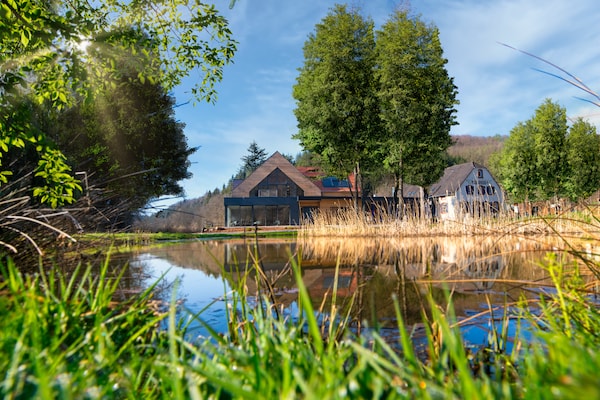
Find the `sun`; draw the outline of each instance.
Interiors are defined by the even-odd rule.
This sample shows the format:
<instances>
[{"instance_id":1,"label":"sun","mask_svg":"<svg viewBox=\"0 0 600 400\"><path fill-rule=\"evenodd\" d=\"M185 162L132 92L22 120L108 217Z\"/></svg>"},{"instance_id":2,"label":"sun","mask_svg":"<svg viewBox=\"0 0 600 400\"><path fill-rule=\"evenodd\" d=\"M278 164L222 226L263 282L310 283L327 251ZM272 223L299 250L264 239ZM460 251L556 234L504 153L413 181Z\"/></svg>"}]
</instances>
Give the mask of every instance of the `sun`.
<instances>
[{"instance_id":1,"label":"sun","mask_svg":"<svg viewBox=\"0 0 600 400\"><path fill-rule=\"evenodd\" d=\"M70 47L74 49L83 54L87 54L87 50L91 42L88 38L81 36L79 36L78 40L71 40L70 43Z\"/></svg>"}]
</instances>

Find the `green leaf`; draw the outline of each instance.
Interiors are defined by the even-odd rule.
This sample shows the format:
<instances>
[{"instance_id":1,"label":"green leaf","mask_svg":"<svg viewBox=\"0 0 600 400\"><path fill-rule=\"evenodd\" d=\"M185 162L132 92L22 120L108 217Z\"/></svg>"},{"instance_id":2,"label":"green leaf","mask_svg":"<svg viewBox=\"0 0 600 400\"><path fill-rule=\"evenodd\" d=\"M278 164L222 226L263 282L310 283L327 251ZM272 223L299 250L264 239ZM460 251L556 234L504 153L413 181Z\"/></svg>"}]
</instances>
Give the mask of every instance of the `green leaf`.
<instances>
[{"instance_id":1,"label":"green leaf","mask_svg":"<svg viewBox=\"0 0 600 400\"><path fill-rule=\"evenodd\" d=\"M31 35L32 34L28 31L24 29L21 32L21 45L22 43L23 47L27 47L29 43Z\"/></svg>"}]
</instances>

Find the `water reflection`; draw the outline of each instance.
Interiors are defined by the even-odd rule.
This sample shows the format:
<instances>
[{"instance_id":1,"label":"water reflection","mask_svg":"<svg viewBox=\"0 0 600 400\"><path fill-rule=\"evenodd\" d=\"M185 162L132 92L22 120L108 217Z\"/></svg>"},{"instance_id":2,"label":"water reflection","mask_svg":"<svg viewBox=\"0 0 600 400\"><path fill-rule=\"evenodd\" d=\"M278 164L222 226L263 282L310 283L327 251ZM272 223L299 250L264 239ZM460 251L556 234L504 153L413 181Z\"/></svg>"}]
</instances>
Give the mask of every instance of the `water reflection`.
<instances>
[{"instance_id":1,"label":"water reflection","mask_svg":"<svg viewBox=\"0 0 600 400\"><path fill-rule=\"evenodd\" d=\"M161 272L171 267L170 278L183 277L180 290L187 307L196 312L207 306L213 322L220 317L225 328L225 311L223 303L213 301L232 287L237 287L241 276L248 295L258 296L260 289L271 288L273 300L284 307L293 307L297 299L290 259L301 263L303 281L309 291L315 308L329 307L335 282L336 265L339 265L336 296L338 305L349 310L357 327L365 322L390 327L396 326L393 297L397 298L405 321L410 324L419 323L426 306L425 294L431 292L437 303L444 307L446 289L451 292L456 315L467 316L487 308L489 303L499 305L516 301L520 298L538 298L538 287L550 284L546 271L540 265L547 250L559 248L560 242L547 238L543 241L507 238L462 237L458 238L338 239L316 240L269 239L251 240L236 239L186 242L137 255L134 264L154 264L150 267ZM253 267L255 260L261 265L262 273L258 275ZM567 254L561 254L565 261L571 259ZM227 271L223 285L222 271Z\"/></svg>"}]
</instances>

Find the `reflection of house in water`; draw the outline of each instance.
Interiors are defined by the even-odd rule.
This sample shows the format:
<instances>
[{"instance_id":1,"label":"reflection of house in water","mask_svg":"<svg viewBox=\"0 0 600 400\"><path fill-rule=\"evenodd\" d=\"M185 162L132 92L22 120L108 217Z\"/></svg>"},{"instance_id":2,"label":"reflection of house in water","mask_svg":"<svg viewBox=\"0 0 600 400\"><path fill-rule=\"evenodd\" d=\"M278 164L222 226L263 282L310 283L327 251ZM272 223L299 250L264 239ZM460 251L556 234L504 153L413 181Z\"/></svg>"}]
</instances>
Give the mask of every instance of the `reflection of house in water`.
<instances>
[{"instance_id":1,"label":"reflection of house in water","mask_svg":"<svg viewBox=\"0 0 600 400\"><path fill-rule=\"evenodd\" d=\"M289 305L297 300L297 294L294 275L290 265L290 254L295 257L297 242L290 240L281 240L280 244L272 241L265 242L241 241L223 242L223 248L224 270L233 273L226 279L232 279L232 287L243 277L246 288L250 295L258 295L261 287L264 292L266 288L262 279L267 279L271 288L276 292L272 293L278 304ZM319 303L324 295L332 296L334 287L337 289L336 296L343 298L352 296L359 288L373 273L375 267L361 264L352 266L340 265L336 282L336 258L317 259L303 258L301 270L303 282L310 295L317 302L314 307L319 307ZM255 270L255 259L264 272L258 275Z\"/></svg>"},{"instance_id":2,"label":"reflection of house in water","mask_svg":"<svg viewBox=\"0 0 600 400\"><path fill-rule=\"evenodd\" d=\"M358 289L360 284L368 280L373 273L374 269L367 267L360 267L360 269L352 267L353 268L344 268L339 270L337 284L337 290L336 295L339 296L344 297L353 295ZM331 295L336 284L335 269L322 269L319 278L310 283L307 288L311 296L319 296L321 297L327 293Z\"/></svg>"},{"instance_id":3,"label":"reflection of house in water","mask_svg":"<svg viewBox=\"0 0 600 400\"><path fill-rule=\"evenodd\" d=\"M463 242L455 240L446 240L435 244L430 243L426 250L410 253L408 249L399 252L395 260L382 261L378 268L380 272L388 276L392 275L401 276L405 279L421 281L431 280L441 282L450 289L460 292L469 292L490 290L494 284L494 280L498 279L504 269L505 261L497 249L487 247L481 243L476 244Z\"/></svg>"},{"instance_id":4,"label":"reflection of house in water","mask_svg":"<svg viewBox=\"0 0 600 400\"><path fill-rule=\"evenodd\" d=\"M223 257L225 270L228 271L236 270L247 265L253 265L255 261L259 263L264 270L273 270L280 269L289 263L291 257L295 257L296 249L296 245L295 241L287 240L264 242L256 242L251 240L249 241L232 241L224 242Z\"/></svg>"},{"instance_id":5,"label":"reflection of house in water","mask_svg":"<svg viewBox=\"0 0 600 400\"><path fill-rule=\"evenodd\" d=\"M384 239L335 239L329 238L304 240L284 239L240 239L195 241L153 250L158 257L170 260L171 264L204 271L212 276L222 276L227 282L227 290L242 287L249 296L260 294L268 295L266 281L273 290L270 300L285 307L297 301L298 294L294 272L288 267L290 255L302 248L301 270L303 281L309 292L315 309L322 307L328 312L335 284L336 264L340 265L336 291L338 309L350 305L349 299L353 299L352 318L362 321L385 321L393 326L396 313L392 296L398 299L403 315L409 323L420 321L423 306L427 304L426 294L430 293L443 305L446 288L453 292L452 297L456 315L464 315L480 308L489 298L490 304L503 304L507 298L516 299L521 296L538 297L535 293L522 290L522 283L515 285L509 281L529 281L542 282L547 276L546 272L524 257L533 254L527 242L518 241L519 251L511 252L517 247L513 239L504 244L502 239L490 237L435 238L430 237L416 239L400 238ZM253 265L254 253L264 267L264 274L258 274ZM598 249L590 246L589 254L598 253ZM536 240L536 251L544 250ZM223 265L228 273L222 275Z\"/></svg>"},{"instance_id":6,"label":"reflection of house in water","mask_svg":"<svg viewBox=\"0 0 600 400\"><path fill-rule=\"evenodd\" d=\"M453 285L454 289L458 291L489 290L491 289L496 279L498 279L505 265L503 258L497 251L491 251L488 249L485 253L481 247L471 248L463 246L459 247L456 242L447 242L441 250L440 263L434 269L439 274L445 278L460 281ZM460 282L461 279L470 280L470 282Z\"/></svg>"},{"instance_id":7,"label":"reflection of house in water","mask_svg":"<svg viewBox=\"0 0 600 400\"><path fill-rule=\"evenodd\" d=\"M480 290L488 290L492 288L495 280L499 277L504 265L501 256L496 255L492 257L488 257L478 260L474 258L463 271L469 279L477 280L476 287Z\"/></svg>"}]
</instances>

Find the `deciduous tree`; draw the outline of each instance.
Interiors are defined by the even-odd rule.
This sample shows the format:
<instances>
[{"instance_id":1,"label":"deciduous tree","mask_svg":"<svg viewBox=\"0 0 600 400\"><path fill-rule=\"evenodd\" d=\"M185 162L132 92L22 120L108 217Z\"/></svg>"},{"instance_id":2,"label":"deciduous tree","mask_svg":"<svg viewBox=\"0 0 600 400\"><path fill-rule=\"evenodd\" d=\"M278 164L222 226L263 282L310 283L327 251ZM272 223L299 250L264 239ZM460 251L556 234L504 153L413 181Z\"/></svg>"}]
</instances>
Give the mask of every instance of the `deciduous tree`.
<instances>
[{"instance_id":1,"label":"deciduous tree","mask_svg":"<svg viewBox=\"0 0 600 400\"><path fill-rule=\"evenodd\" d=\"M447 61L444 57L438 31L435 26L426 24L417 17L410 17L406 10L397 10L377 33L377 67L375 71L377 80L380 115L383 122L384 138L382 144L383 166L396 177L395 193L399 193L402 200L403 181L426 187L438 180L446 166L445 152L452 144L450 133L451 126L455 124L455 110L457 90L445 67Z\"/></svg>"},{"instance_id":2,"label":"deciduous tree","mask_svg":"<svg viewBox=\"0 0 600 400\"><path fill-rule=\"evenodd\" d=\"M546 200L554 197L556 201L563 193L563 183L566 177L565 139L568 131L566 109L548 99L546 99L536 110L531 122L533 130L535 145L535 158L532 160L535 164L538 186L539 198Z\"/></svg>"},{"instance_id":3,"label":"deciduous tree","mask_svg":"<svg viewBox=\"0 0 600 400\"><path fill-rule=\"evenodd\" d=\"M293 95L297 103L294 111L297 118L299 131L294 137L299 139L304 148L321 156L327 173L344 178L354 171L360 183L361 167L367 169L377 149L377 138L380 132L378 109L373 71L375 63L375 44L372 20L362 16L358 9L350 9L343 5L336 5L316 27L315 32L310 35L304 46L304 63L293 89ZM358 194L355 190L355 204L358 204Z\"/></svg>"},{"instance_id":4,"label":"deciduous tree","mask_svg":"<svg viewBox=\"0 0 600 400\"><path fill-rule=\"evenodd\" d=\"M97 93L91 101L58 113L49 123L46 129L48 135L64 153L76 171L86 171L89 186L101 190L102 196L94 196L96 209L104 209L103 204L122 204L122 215L118 218L126 222L129 216L153 200L166 195L180 196L184 193L179 181L192 177L187 168L190 164L189 157L197 149L188 147L183 124L175 119L175 99L166 93L160 85L144 82L124 80L114 88L109 87L101 93Z\"/></svg>"},{"instance_id":5,"label":"deciduous tree","mask_svg":"<svg viewBox=\"0 0 600 400\"><path fill-rule=\"evenodd\" d=\"M570 128L567 124L566 109L547 98L536 110L532 118L514 127L502 150L493 160L492 167L504 187L515 201L534 201L557 200L561 197L568 197L574 200L588 196L600 187L600 140L594 127L581 119L576 121Z\"/></svg>"},{"instance_id":6,"label":"deciduous tree","mask_svg":"<svg viewBox=\"0 0 600 400\"><path fill-rule=\"evenodd\" d=\"M0 133L0 162L9 149L30 147L40 154L36 174L43 180L33 192L39 199L53 206L72 201L74 192L81 187L72 177L63 154L47 140L46 133L31 125L30 114L26 99L32 99L39 104L46 103L56 110L64 109L89 96L96 89L91 82L116 83L123 77L118 60L127 59L128 66L137 71L135 79L141 82L159 83L168 92L193 70L199 71L201 77L191 91L197 99L213 101L215 97L214 85L222 76L222 67L231 60L235 47L226 21L212 5L193 0L176 0L172 2L152 1L135 2L118 0L51 2L0 0ZM12 173L3 162L0 169L0 185L7 183Z\"/></svg>"},{"instance_id":7,"label":"deciduous tree","mask_svg":"<svg viewBox=\"0 0 600 400\"><path fill-rule=\"evenodd\" d=\"M501 182L504 188L511 196L513 201L520 202L534 200L536 196L539 180L535 165L536 154L535 153L535 141L533 129L530 121L518 123L511 131L509 136L505 143L503 148L497 157L493 157L491 161L492 168Z\"/></svg>"},{"instance_id":8,"label":"deciduous tree","mask_svg":"<svg viewBox=\"0 0 600 400\"><path fill-rule=\"evenodd\" d=\"M600 187L600 137L597 133L596 128L588 122L581 119L577 119L570 128L566 140L566 160L568 171L567 177L564 182L566 195L572 200L586 198Z\"/></svg>"}]
</instances>

